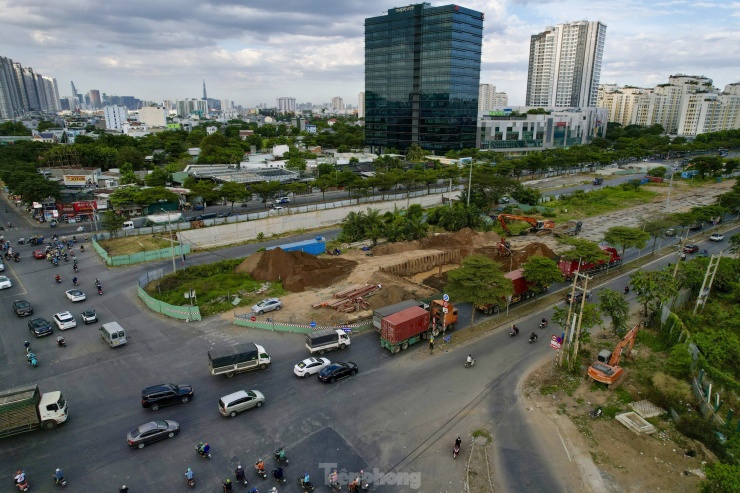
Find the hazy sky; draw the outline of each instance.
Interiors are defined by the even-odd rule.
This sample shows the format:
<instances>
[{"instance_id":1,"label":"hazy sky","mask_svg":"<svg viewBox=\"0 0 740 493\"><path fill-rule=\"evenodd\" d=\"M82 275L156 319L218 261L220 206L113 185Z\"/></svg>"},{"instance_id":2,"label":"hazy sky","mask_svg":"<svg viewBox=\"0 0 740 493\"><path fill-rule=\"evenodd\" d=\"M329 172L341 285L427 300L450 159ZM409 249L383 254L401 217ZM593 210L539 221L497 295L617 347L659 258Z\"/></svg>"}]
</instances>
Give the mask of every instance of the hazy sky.
<instances>
[{"instance_id":1,"label":"hazy sky","mask_svg":"<svg viewBox=\"0 0 740 493\"><path fill-rule=\"evenodd\" d=\"M97 89L108 94L131 95L147 100L177 99L202 96L202 79L206 80L209 97L233 100L248 107L262 102L274 107L276 96L292 96L299 102L327 103L335 96L343 97L346 103L357 105L357 95L364 89L364 18L382 15L388 8L404 6L401 2L382 0L128 0L124 1L96 0L0 0L0 54L48 76L57 77L61 97L71 95L70 80L74 81L79 92ZM669 75L679 73L710 76L718 86L740 81L740 1L724 0L702 2L634 0L469 0L459 5L485 12L481 82L495 84L498 90L508 92L510 105L524 104L530 36L553 24L577 20L598 20L608 25L601 81L649 87L666 81ZM432 1L433 6L451 3Z\"/></svg>"}]
</instances>

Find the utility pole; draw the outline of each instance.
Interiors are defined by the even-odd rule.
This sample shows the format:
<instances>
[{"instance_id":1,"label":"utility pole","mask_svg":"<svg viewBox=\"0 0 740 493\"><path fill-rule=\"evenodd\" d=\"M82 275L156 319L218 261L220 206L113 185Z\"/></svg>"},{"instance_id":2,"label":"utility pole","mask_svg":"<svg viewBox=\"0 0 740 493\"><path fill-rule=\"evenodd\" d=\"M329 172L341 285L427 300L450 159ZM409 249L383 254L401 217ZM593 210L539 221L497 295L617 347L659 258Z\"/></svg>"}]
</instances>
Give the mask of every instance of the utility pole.
<instances>
[{"instance_id":1,"label":"utility pole","mask_svg":"<svg viewBox=\"0 0 740 493\"><path fill-rule=\"evenodd\" d=\"M583 295L581 301L581 307L580 311L575 332L575 338L573 355L569 367L572 371L573 364L577 358L579 347L579 339L581 326L582 322L583 314L587 296L588 282L591 278L585 274L581 275L579 272L579 276L582 276L584 280L583 287L582 286Z\"/></svg>"},{"instance_id":2,"label":"utility pole","mask_svg":"<svg viewBox=\"0 0 740 493\"><path fill-rule=\"evenodd\" d=\"M469 175L468 191L467 196L467 206L471 205L470 204L470 199L472 183L472 171L473 163L471 158L471 161Z\"/></svg>"},{"instance_id":3,"label":"utility pole","mask_svg":"<svg viewBox=\"0 0 740 493\"><path fill-rule=\"evenodd\" d=\"M711 256L699 295L698 294L696 304L693 311L693 315L696 315L698 309L701 304L702 310L705 305L713 283L720 261L722 252Z\"/></svg>"},{"instance_id":4,"label":"utility pole","mask_svg":"<svg viewBox=\"0 0 740 493\"><path fill-rule=\"evenodd\" d=\"M568 351L568 361L569 369L571 369L575 360L579 346L579 337L583 313L588 291L588 281L592 278L585 274L581 274L580 271L577 271L573 282L568 313L566 320L566 336L563 342L564 346L563 351L560 356L562 361L563 352L566 350L566 346L573 346L573 351ZM581 300L581 308L578 314L575 313L574 306L575 294L578 290L583 293ZM582 286L578 285L578 279L583 279Z\"/></svg>"},{"instance_id":5,"label":"utility pole","mask_svg":"<svg viewBox=\"0 0 740 493\"><path fill-rule=\"evenodd\" d=\"M167 213L169 229L169 233L171 246L171 254L173 270L173 273L176 273L176 265L174 253L174 243L172 235L173 234L171 221L170 220L170 210L166 211L163 209L159 209L163 212Z\"/></svg>"}]
</instances>

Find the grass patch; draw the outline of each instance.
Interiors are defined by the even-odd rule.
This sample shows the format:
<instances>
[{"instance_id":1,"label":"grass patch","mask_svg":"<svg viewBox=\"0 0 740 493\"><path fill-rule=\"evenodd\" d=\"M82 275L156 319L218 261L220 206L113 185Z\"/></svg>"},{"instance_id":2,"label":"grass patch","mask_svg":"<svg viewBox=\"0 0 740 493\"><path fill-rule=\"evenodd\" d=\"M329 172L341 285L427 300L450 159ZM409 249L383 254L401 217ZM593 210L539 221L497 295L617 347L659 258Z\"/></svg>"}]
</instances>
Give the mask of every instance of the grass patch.
<instances>
[{"instance_id":1,"label":"grass patch","mask_svg":"<svg viewBox=\"0 0 740 493\"><path fill-rule=\"evenodd\" d=\"M617 397L617 401L622 404L627 404L632 403L633 399L629 391L622 387L619 387L613 391L614 395Z\"/></svg>"},{"instance_id":2,"label":"grass patch","mask_svg":"<svg viewBox=\"0 0 740 493\"><path fill-rule=\"evenodd\" d=\"M157 235L142 235L138 236L134 236L103 240L98 242L105 250L111 256L127 255L137 253L162 249L170 247L170 239ZM177 241L174 246L177 246Z\"/></svg>"},{"instance_id":3,"label":"grass patch","mask_svg":"<svg viewBox=\"0 0 740 493\"><path fill-rule=\"evenodd\" d=\"M546 385L541 387L540 390L540 394L544 396L550 395L560 390L560 387L557 385L551 384L553 385Z\"/></svg>"},{"instance_id":4,"label":"grass patch","mask_svg":"<svg viewBox=\"0 0 740 493\"><path fill-rule=\"evenodd\" d=\"M263 286L264 282L255 280L245 273L238 273L234 270L244 259L231 259L206 265L189 267L174 274L170 274L157 281L152 282L145 288L148 294L157 299L173 305L181 305L188 304L183 295L190 290L194 290L196 294L201 313L204 317L224 312L235 308L232 302L233 298L236 294L241 300L238 306L249 306L266 297L280 296L286 293L281 284L277 283L272 284L266 292L259 294L253 292Z\"/></svg>"},{"instance_id":5,"label":"grass patch","mask_svg":"<svg viewBox=\"0 0 740 493\"><path fill-rule=\"evenodd\" d=\"M624 209L651 202L659 193L639 188L635 190L625 190L620 187L605 187L587 193L579 190L566 197L562 197L558 200L549 202L545 205L557 209L559 220L579 219L603 214L620 209Z\"/></svg>"},{"instance_id":6,"label":"grass patch","mask_svg":"<svg viewBox=\"0 0 740 493\"><path fill-rule=\"evenodd\" d=\"M643 329L638 331L637 338L637 342L646 346L653 352L662 352L670 349L661 341L656 332L647 329Z\"/></svg>"},{"instance_id":7,"label":"grass patch","mask_svg":"<svg viewBox=\"0 0 740 493\"><path fill-rule=\"evenodd\" d=\"M475 438L479 437L483 437L486 439L487 443L488 444L492 442L492 437L491 433L487 430L483 429L478 429L473 431L472 436Z\"/></svg>"},{"instance_id":8,"label":"grass patch","mask_svg":"<svg viewBox=\"0 0 740 493\"><path fill-rule=\"evenodd\" d=\"M622 405L618 405L614 404L616 405L606 405L602 407L603 416L613 419L615 418L616 414L622 411Z\"/></svg>"}]
</instances>

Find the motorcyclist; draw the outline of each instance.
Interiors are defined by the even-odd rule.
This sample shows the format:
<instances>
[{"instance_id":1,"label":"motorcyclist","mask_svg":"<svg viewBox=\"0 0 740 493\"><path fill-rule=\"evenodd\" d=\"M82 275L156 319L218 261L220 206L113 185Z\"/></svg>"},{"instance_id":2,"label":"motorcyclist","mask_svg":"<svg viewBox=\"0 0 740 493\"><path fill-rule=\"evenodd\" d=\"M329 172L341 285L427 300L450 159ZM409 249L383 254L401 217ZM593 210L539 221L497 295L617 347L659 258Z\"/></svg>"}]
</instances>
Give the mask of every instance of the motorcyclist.
<instances>
[{"instance_id":1,"label":"motorcyclist","mask_svg":"<svg viewBox=\"0 0 740 493\"><path fill-rule=\"evenodd\" d=\"M119 487L119 493L128 493L129 490L127 486L126 485L122 485L120 489Z\"/></svg>"},{"instance_id":2,"label":"motorcyclist","mask_svg":"<svg viewBox=\"0 0 740 493\"><path fill-rule=\"evenodd\" d=\"M20 485L26 482L25 473L24 471L20 470L19 469L14 477L16 484L16 485Z\"/></svg>"},{"instance_id":3,"label":"motorcyclist","mask_svg":"<svg viewBox=\"0 0 740 493\"><path fill-rule=\"evenodd\" d=\"M548 321L546 317L543 317L541 321L541 325L547 325Z\"/></svg>"},{"instance_id":4,"label":"motorcyclist","mask_svg":"<svg viewBox=\"0 0 740 493\"><path fill-rule=\"evenodd\" d=\"M277 454L277 459L281 461L284 461L285 459L285 453L284 448L281 447L278 451Z\"/></svg>"},{"instance_id":5,"label":"motorcyclist","mask_svg":"<svg viewBox=\"0 0 740 493\"><path fill-rule=\"evenodd\" d=\"M532 341L536 341L538 338L537 334L534 332L530 335L529 340Z\"/></svg>"},{"instance_id":6,"label":"motorcyclist","mask_svg":"<svg viewBox=\"0 0 740 493\"><path fill-rule=\"evenodd\" d=\"M36 356L33 352L29 352L28 354L27 352L27 359L29 363L33 363L32 362L36 357Z\"/></svg>"},{"instance_id":7,"label":"motorcyclist","mask_svg":"<svg viewBox=\"0 0 740 493\"><path fill-rule=\"evenodd\" d=\"M466 359L468 365L472 365L473 363L473 358L471 354L470 353L467 357L467 361Z\"/></svg>"},{"instance_id":8,"label":"motorcyclist","mask_svg":"<svg viewBox=\"0 0 740 493\"><path fill-rule=\"evenodd\" d=\"M85 248L84 245L80 245L80 251L83 252L84 252Z\"/></svg>"},{"instance_id":9,"label":"motorcyclist","mask_svg":"<svg viewBox=\"0 0 740 493\"><path fill-rule=\"evenodd\" d=\"M56 340L59 347L61 347L65 345L65 340L63 336L59 335Z\"/></svg>"},{"instance_id":10,"label":"motorcyclist","mask_svg":"<svg viewBox=\"0 0 740 493\"><path fill-rule=\"evenodd\" d=\"M230 479L226 479L226 480L223 484L222 482L224 492L233 492L233 488Z\"/></svg>"},{"instance_id":11,"label":"motorcyclist","mask_svg":"<svg viewBox=\"0 0 740 493\"><path fill-rule=\"evenodd\" d=\"M514 334L517 334L518 336L519 331L518 327L514 324L513 326L512 324L512 332L513 330Z\"/></svg>"},{"instance_id":12,"label":"motorcyclist","mask_svg":"<svg viewBox=\"0 0 740 493\"><path fill-rule=\"evenodd\" d=\"M338 475L336 471L333 471L329 476L330 486L333 486L338 483Z\"/></svg>"},{"instance_id":13,"label":"motorcyclist","mask_svg":"<svg viewBox=\"0 0 740 493\"><path fill-rule=\"evenodd\" d=\"M310 481L310 477L308 472L305 472L303 478L303 482L304 484L308 484Z\"/></svg>"},{"instance_id":14,"label":"motorcyclist","mask_svg":"<svg viewBox=\"0 0 740 493\"><path fill-rule=\"evenodd\" d=\"M98 278L96 278L95 281L95 285L99 287L101 284Z\"/></svg>"},{"instance_id":15,"label":"motorcyclist","mask_svg":"<svg viewBox=\"0 0 740 493\"><path fill-rule=\"evenodd\" d=\"M56 468L54 475L55 480L58 484L59 483L64 479L64 475L62 470L60 468Z\"/></svg>"},{"instance_id":16,"label":"motorcyclist","mask_svg":"<svg viewBox=\"0 0 740 493\"><path fill-rule=\"evenodd\" d=\"M264 463L262 459L259 459L255 464L255 469L257 472L261 474L264 473Z\"/></svg>"},{"instance_id":17,"label":"motorcyclist","mask_svg":"<svg viewBox=\"0 0 740 493\"><path fill-rule=\"evenodd\" d=\"M208 443L204 443L200 449L201 450L201 454L204 455L204 456L209 454L210 450L210 446Z\"/></svg>"},{"instance_id":18,"label":"motorcyclist","mask_svg":"<svg viewBox=\"0 0 740 493\"><path fill-rule=\"evenodd\" d=\"M460 448L461 444L461 437L460 439L459 435L455 441L455 447Z\"/></svg>"},{"instance_id":19,"label":"motorcyclist","mask_svg":"<svg viewBox=\"0 0 740 493\"><path fill-rule=\"evenodd\" d=\"M78 280L76 276L74 277L73 278L73 283L74 285L78 285Z\"/></svg>"},{"instance_id":20,"label":"motorcyclist","mask_svg":"<svg viewBox=\"0 0 740 493\"><path fill-rule=\"evenodd\" d=\"M56 275L55 276L55 280L58 284L61 280L61 278L59 274L58 274Z\"/></svg>"},{"instance_id":21,"label":"motorcyclist","mask_svg":"<svg viewBox=\"0 0 740 493\"><path fill-rule=\"evenodd\" d=\"M630 290L629 285L628 285L624 287L624 294L628 294Z\"/></svg>"},{"instance_id":22,"label":"motorcyclist","mask_svg":"<svg viewBox=\"0 0 740 493\"><path fill-rule=\"evenodd\" d=\"M277 466L279 467L273 471L273 475L275 479L280 480L282 480L284 475L283 470L281 466Z\"/></svg>"},{"instance_id":23,"label":"motorcyclist","mask_svg":"<svg viewBox=\"0 0 740 493\"><path fill-rule=\"evenodd\" d=\"M241 465L239 465L235 471L236 480L242 483L245 479L245 472Z\"/></svg>"},{"instance_id":24,"label":"motorcyclist","mask_svg":"<svg viewBox=\"0 0 740 493\"><path fill-rule=\"evenodd\" d=\"M188 481L192 481L194 478L194 474L191 468L187 468L185 475Z\"/></svg>"}]
</instances>

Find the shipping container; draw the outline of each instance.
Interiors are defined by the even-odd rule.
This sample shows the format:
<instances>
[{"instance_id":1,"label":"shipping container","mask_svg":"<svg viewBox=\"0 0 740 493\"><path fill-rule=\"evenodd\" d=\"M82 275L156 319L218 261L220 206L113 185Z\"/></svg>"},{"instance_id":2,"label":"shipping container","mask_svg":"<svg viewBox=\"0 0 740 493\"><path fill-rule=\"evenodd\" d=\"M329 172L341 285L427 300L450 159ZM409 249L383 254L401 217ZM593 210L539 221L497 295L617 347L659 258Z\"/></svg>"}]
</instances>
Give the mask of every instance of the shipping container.
<instances>
[{"instance_id":1,"label":"shipping container","mask_svg":"<svg viewBox=\"0 0 740 493\"><path fill-rule=\"evenodd\" d=\"M572 280L579 269L581 273L595 273L621 264L621 257L615 248L606 246L600 246L600 249L608 255L608 259L599 261L594 263L583 263L579 265L579 260L560 259L558 266L564 276L566 281Z\"/></svg>"},{"instance_id":2,"label":"shipping container","mask_svg":"<svg viewBox=\"0 0 740 493\"><path fill-rule=\"evenodd\" d=\"M535 287L534 283L528 283L524 277L523 270L520 268L505 274L504 277L511 280L514 292L511 297L509 304L514 304L520 301L530 299L536 295ZM507 306L507 301L504 297L500 303L479 304L475 307L486 315L495 314Z\"/></svg>"},{"instance_id":3,"label":"shipping container","mask_svg":"<svg viewBox=\"0 0 740 493\"><path fill-rule=\"evenodd\" d=\"M386 348L395 353L406 349L408 346L417 342L423 338L427 331L430 331L429 324L429 312L419 307L411 307L399 312L388 316L382 319L381 324L381 346Z\"/></svg>"},{"instance_id":4,"label":"shipping container","mask_svg":"<svg viewBox=\"0 0 740 493\"><path fill-rule=\"evenodd\" d=\"M417 300L407 300L396 304L384 307L378 309L373 312L373 325L376 331L381 332L381 320L385 317L399 312L411 307L420 307L425 309L429 309L429 305Z\"/></svg>"},{"instance_id":5,"label":"shipping container","mask_svg":"<svg viewBox=\"0 0 740 493\"><path fill-rule=\"evenodd\" d=\"M326 249L326 242L324 238L319 237L315 239L283 244L266 248L266 250L271 250L276 248L280 248L284 251L300 251L315 255L325 253Z\"/></svg>"}]
</instances>

